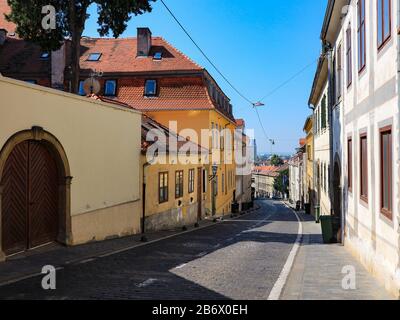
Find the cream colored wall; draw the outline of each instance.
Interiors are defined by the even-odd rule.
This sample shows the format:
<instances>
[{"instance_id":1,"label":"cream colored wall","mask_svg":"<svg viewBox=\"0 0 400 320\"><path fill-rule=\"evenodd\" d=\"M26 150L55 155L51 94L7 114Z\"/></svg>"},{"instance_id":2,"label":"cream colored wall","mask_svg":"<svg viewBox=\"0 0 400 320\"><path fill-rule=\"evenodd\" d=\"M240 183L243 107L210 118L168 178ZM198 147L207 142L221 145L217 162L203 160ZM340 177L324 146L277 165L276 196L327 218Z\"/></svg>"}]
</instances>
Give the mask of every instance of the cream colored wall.
<instances>
[{"instance_id":1,"label":"cream colored wall","mask_svg":"<svg viewBox=\"0 0 400 320\"><path fill-rule=\"evenodd\" d=\"M39 126L56 137L64 148L69 161L72 177L71 198L72 231L74 244L89 241L93 239L101 240L109 236L121 235L135 232L139 230L140 205L139 170L141 114L135 111L99 102L95 100L81 97L1 77L0 82L0 149L9 138L17 132ZM122 210L116 210L121 205Z\"/></svg>"},{"instance_id":2,"label":"cream colored wall","mask_svg":"<svg viewBox=\"0 0 400 320\"><path fill-rule=\"evenodd\" d=\"M328 173L328 169L326 171L326 175L324 172L325 182L327 185L326 191L324 190L323 185L322 176L322 172L324 165L328 168L330 166L330 157L329 134L329 124L327 119L327 127L324 129L321 128L321 123L318 124L320 128L319 132L315 133L315 146L314 144L315 152L315 161L317 165L320 164L320 199L319 199L321 210L321 215L330 215L331 207L328 188L329 184ZM324 96L328 97L328 84L326 81L323 91L322 90L317 106L315 113L318 111L321 115L321 108L322 100ZM316 190L317 195L319 190ZM328 99L327 101L327 108L328 106ZM328 118L328 113L326 115ZM314 173L317 174L317 172ZM318 186L315 187L318 188Z\"/></svg>"}]
</instances>

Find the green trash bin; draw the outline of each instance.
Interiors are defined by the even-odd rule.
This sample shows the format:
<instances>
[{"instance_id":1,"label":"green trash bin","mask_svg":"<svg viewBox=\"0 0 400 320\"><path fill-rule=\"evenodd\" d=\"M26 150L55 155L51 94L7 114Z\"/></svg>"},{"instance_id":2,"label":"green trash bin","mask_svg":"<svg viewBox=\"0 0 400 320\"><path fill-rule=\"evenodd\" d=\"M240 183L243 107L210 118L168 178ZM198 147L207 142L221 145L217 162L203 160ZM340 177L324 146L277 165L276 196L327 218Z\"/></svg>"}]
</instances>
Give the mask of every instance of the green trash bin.
<instances>
[{"instance_id":1,"label":"green trash bin","mask_svg":"<svg viewBox=\"0 0 400 320\"><path fill-rule=\"evenodd\" d=\"M328 243L332 243L333 241L333 226L332 221L333 223L332 216L321 216L320 218L321 226L322 230L323 242L327 244Z\"/></svg>"}]
</instances>

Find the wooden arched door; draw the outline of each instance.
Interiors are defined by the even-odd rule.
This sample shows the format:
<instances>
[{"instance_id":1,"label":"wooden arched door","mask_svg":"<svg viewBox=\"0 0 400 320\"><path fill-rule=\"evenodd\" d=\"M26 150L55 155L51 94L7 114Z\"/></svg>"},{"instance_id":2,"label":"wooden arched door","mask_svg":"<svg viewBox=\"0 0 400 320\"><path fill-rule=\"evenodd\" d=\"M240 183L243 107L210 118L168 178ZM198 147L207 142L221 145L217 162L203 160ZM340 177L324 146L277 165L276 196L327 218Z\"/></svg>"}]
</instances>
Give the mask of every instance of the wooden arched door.
<instances>
[{"instance_id":1,"label":"wooden arched door","mask_svg":"<svg viewBox=\"0 0 400 320\"><path fill-rule=\"evenodd\" d=\"M6 255L21 252L57 240L59 227L58 206L58 171L56 162L49 150L42 143L35 141L26 141L17 145L11 153L6 162L1 180L1 185L3 186L2 207L2 248Z\"/></svg>"}]
</instances>

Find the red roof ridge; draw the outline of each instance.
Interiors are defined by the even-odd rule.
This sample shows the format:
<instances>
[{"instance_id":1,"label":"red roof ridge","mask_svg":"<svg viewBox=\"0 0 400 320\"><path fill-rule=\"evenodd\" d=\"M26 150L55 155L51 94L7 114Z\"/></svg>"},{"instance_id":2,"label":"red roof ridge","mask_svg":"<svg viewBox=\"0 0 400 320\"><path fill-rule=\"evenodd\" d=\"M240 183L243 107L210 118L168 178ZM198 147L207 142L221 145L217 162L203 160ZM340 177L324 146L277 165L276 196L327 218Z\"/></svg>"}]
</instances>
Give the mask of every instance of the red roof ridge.
<instances>
[{"instance_id":1,"label":"red roof ridge","mask_svg":"<svg viewBox=\"0 0 400 320\"><path fill-rule=\"evenodd\" d=\"M170 46L185 58L192 63L198 67L199 69L203 70L206 69L199 64L193 60L188 56L180 50L175 46L173 45L168 41L162 37L158 37L159 39L163 41ZM155 38L154 36L153 40Z\"/></svg>"}]
</instances>

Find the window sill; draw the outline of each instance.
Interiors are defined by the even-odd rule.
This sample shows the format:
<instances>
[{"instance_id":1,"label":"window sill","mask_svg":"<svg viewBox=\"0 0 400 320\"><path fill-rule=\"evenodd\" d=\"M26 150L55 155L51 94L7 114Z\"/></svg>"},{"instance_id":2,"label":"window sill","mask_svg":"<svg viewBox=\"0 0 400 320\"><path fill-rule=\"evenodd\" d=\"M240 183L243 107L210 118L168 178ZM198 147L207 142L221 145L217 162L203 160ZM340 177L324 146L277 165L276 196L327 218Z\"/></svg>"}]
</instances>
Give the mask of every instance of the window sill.
<instances>
[{"instance_id":1,"label":"window sill","mask_svg":"<svg viewBox=\"0 0 400 320\"><path fill-rule=\"evenodd\" d=\"M381 215L387 219L391 222L393 222L393 213L388 210L387 210L383 208L381 210Z\"/></svg>"},{"instance_id":2,"label":"window sill","mask_svg":"<svg viewBox=\"0 0 400 320\"><path fill-rule=\"evenodd\" d=\"M378 54L383 51L383 50L386 46L391 40L392 38L390 34L381 44L378 44Z\"/></svg>"},{"instance_id":3,"label":"window sill","mask_svg":"<svg viewBox=\"0 0 400 320\"><path fill-rule=\"evenodd\" d=\"M364 196L360 196L360 203L364 206L368 208L369 206L368 198Z\"/></svg>"}]
</instances>

